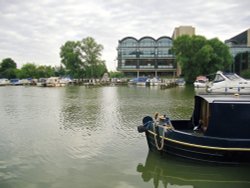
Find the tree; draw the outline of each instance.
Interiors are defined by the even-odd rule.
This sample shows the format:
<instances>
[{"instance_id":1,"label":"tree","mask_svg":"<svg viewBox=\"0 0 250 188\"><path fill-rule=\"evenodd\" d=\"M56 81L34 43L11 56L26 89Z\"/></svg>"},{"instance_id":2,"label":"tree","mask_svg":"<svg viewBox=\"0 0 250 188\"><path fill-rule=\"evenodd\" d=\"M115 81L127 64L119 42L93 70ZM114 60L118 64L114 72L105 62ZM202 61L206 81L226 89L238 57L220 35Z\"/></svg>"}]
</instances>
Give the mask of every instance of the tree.
<instances>
[{"instance_id":1,"label":"tree","mask_svg":"<svg viewBox=\"0 0 250 188\"><path fill-rule=\"evenodd\" d=\"M215 38L208 41L209 45L213 48L213 55L212 53L210 64L207 66L211 66L211 72L215 72L218 70L229 70L230 68L230 66L233 62L233 58L231 54L230 55L229 47L223 43L217 38Z\"/></svg>"},{"instance_id":2,"label":"tree","mask_svg":"<svg viewBox=\"0 0 250 188\"><path fill-rule=\"evenodd\" d=\"M209 40L202 36L190 36L184 35L177 38L174 42L173 47L173 51L175 52L177 61L180 63L185 79L189 82L193 82L198 75L207 75L215 72L218 70L227 70L232 62L232 58L229 51L228 47L216 38Z\"/></svg>"},{"instance_id":3,"label":"tree","mask_svg":"<svg viewBox=\"0 0 250 188\"><path fill-rule=\"evenodd\" d=\"M31 63L27 63L23 65L20 70L19 74L19 78L36 78L37 76L37 69L35 64Z\"/></svg>"},{"instance_id":4,"label":"tree","mask_svg":"<svg viewBox=\"0 0 250 188\"><path fill-rule=\"evenodd\" d=\"M246 79L250 79L250 69L246 69L241 72L241 76Z\"/></svg>"},{"instance_id":5,"label":"tree","mask_svg":"<svg viewBox=\"0 0 250 188\"><path fill-rule=\"evenodd\" d=\"M16 70L17 66L15 62L10 58L7 58L3 59L0 65L0 77L9 78L7 79L16 78Z\"/></svg>"},{"instance_id":6,"label":"tree","mask_svg":"<svg viewBox=\"0 0 250 188\"><path fill-rule=\"evenodd\" d=\"M65 65L66 69L68 69L71 75L76 78L81 78L83 73L85 69L83 62L80 57L79 42L71 41L67 41L61 48L61 50L60 55L62 64Z\"/></svg>"},{"instance_id":7,"label":"tree","mask_svg":"<svg viewBox=\"0 0 250 188\"><path fill-rule=\"evenodd\" d=\"M56 67L54 68L55 76L60 76L58 77L66 76L67 75L68 77L66 69L64 69L66 68L61 65L59 67Z\"/></svg>"},{"instance_id":8,"label":"tree","mask_svg":"<svg viewBox=\"0 0 250 188\"><path fill-rule=\"evenodd\" d=\"M119 72L115 71L116 72L110 71L109 74L111 78L121 78L125 77L125 76L123 72Z\"/></svg>"},{"instance_id":9,"label":"tree","mask_svg":"<svg viewBox=\"0 0 250 188\"><path fill-rule=\"evenodd\" d=\"M61 50L60 55L62 64L65 65L66 69L69 70L71 76L78 78L83 78L83 76L85 76L90 75L88 76L93 77L100 76L98 75L100 74L95 72L98 71L100 67L98 68L99 65L105 65L104 61L101 60L101 53L103 49L103 47L101 44L97 44L93 38L92 37L88 37L79 41L69 41L64 44L61 48ZM90 71L90 74L86 72Z\"/></svg>"},{"instance_id":10,"label":"tree","mask_svg":"<svg viewBox=\"0 0 250 188\"><path fill-rule=\"evenodd\" d=\"M93 78L91 77L99 78L103 76L105 72L108 72L106 66L104 62L102 64L101 62L97 65L91 65L86 68L86 72L85 76L88 78Z\"/></svg>"},{"instance_id":11,"label":"tree","mask_svg":"<svg viewBox=\"0 0 250 188\"><path fill-rule=\"evenodd\" d=\"M84 39L79 43L80 47L81 57L84 62L85 65L89 67L90 67L91 73L90 77L96 77L97 75L94 71L98 70L98 67L96 66L104 64L100 57L101 57L101 53L103 49L103 47L101 44L97 44L95 40L91 37L88 37Z\"/></svg>"},{"instance_id":12,"label":"tree","mask_svg":"<svg viewBox=\"0 0 250 188\"><path fill-rule=\"evenodd\" d=\"M5 69L3 70L7 69L12 68L16 69L17 66L15 62L13 62L15 61L10 58L5 58L4 60L3 58L1 65L1 69Z\"/></svg>"},{"instance_id":13,"label":"tree","mask_svg":"<svg viewBox=\"0 0 250 188\"><path fill-rule=\"evenodd\" d=\"M38 66L36 70L36 78L47 78L53 76L55 76L55 73L54 68L53 68L50 66L40 65L42 66Z\"/></svg>"}]
</instances>

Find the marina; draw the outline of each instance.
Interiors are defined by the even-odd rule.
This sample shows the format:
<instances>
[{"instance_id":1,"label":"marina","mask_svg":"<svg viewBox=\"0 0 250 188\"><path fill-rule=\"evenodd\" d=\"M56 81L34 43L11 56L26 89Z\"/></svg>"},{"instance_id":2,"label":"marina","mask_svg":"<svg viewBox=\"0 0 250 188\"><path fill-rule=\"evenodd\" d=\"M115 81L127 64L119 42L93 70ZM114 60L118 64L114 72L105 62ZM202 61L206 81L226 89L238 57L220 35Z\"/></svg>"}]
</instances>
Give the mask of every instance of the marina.
<instances>
[{"instance_id":1,"label":"marina","mask_svg":"<svg viewBox=\"0 0 250 188\"><path fill-rule=\"evenodd\" d=\"M0 86L28 86L49 87L62 87L72 85L83 85L87 87L113 86L139 86L154 87L158 87L161 89L165 89L174 87L179 86L185 86L185 81L184 79L178 80L180 79L170 78L163 78L165 79L156 78L140 77L131 79L125 78L119 79L115 78L97 79L91 78L93 79L73 79L66 77L49 77L51 78L27 79L10 79L12 80L5 79L1 79L0 82Z\"/></svg>"},{"instance_id":2,"label":"marina","mask_svg":"<svg viewBox=\"0 0 250 188\"><path fill-rule=\"evenodd\" d=\"M237 171L245 172L241 177L239 174L229 181L232 176L229 171L233 173L236 168L228 166L224 168L216 167L211 168L207 165L169 157L165 158L158 157L153 159L153 163L145 164L145 162L152 159L148 154L148 148L144 135L137 133L137 126L143 116L157 112L166 112L171 119L189 119L193 109L194 88L187 85L183 87L175 87L164 90L154 87L130 87L126 86L114 87L101 87L87 88L83 86L57 87L52 88L46 87L0 87L0 103L0 117L1 121L0 128L0 161L1 176L0 188L19 187L57 187L63 188L70 187L79 188L84 186L89 187L138 187L153 188L155 181L159 183L158 188L184 185L204 187L221 187L221 185L235 186L244 188L249 186L250 170L244 166L238 166ZM152 178L146 180L142 178L142 172L161 175L159 180ZM178 178L172 179L168 176L174 176ZM140 169L141 165L147 167ZM189 173L195 169L194 174Z\"/></svg>"}]
</instances>

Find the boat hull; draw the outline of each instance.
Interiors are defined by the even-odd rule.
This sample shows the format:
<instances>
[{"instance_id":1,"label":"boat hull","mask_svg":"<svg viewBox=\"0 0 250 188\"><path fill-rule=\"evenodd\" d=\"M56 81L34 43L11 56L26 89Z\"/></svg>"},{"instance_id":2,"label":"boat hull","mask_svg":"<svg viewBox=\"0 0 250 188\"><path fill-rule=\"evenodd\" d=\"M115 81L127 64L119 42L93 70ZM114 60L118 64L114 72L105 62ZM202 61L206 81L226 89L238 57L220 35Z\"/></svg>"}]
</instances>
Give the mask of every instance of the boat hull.
<instances>
[{"instance_id":1,"label":"boat hull","mask_svg":"<svg viewBox=\"0 0 250 188\"><path fill-rule=\"evenodd\" d=\"M243 140L237 140L206 137L202 136L198 134L197 135L191 134L184 132L179 131L169 130L163 134L166 136L161 136L160 137L161 133L153 132L152 130L148 130L146 133L147 142L150 150L159 152L161 154L168 154L190 159L194 160L221 163L233 163L231 164L240 163L250 163L250 141L245 139ZM163 145L162 149L159 149L160 146L162 146L162 138L163 140Z\"/></svg>"}]
</instances>

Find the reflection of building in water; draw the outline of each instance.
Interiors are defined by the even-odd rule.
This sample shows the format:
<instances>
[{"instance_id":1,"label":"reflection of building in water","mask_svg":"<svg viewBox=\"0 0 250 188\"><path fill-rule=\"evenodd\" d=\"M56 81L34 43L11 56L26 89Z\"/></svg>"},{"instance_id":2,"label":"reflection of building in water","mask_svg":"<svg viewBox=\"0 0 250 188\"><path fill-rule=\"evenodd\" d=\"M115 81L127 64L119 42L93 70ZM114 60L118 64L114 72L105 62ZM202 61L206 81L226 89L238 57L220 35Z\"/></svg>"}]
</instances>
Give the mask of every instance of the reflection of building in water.
<instances>
[{"instance_id":1,"label":"reflection of building in water","mask_svg":"<svg viewBox=\"0 0 250 188\"><path fill-rule=\"evenodd\" d=\"M167 188L192 188L197 187L202 188L206 187L207 188L211 187L215 188L224 187L250 187L250 172L249 167L231 166L220 166L210 165L195 163L191 163L191 161L177 161L172 158L167 158L166 160L159 156L151 152L149 152L146 160L144 165L139 163L137 167L137 172L141 173L141 176L144 182L148 182L153 181L154 188L158 188L162 187Z\"/></svg>"}]
</instances>

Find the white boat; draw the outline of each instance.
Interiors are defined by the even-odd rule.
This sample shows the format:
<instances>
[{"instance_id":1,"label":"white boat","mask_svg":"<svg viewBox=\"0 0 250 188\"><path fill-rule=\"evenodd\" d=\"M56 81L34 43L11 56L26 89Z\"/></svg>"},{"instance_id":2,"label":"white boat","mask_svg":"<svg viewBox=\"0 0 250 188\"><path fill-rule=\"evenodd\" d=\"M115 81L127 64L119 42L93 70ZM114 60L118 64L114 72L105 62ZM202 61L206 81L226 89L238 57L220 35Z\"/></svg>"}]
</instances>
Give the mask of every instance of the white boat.
<instances>
[{"instance_id":1,"label":"white boat","mask_svg":"<svg viewBox=\"0 0 250 188\"><path fill-rule=\"evenodd\" d=\"M207 77L203 76L198 76L195 81L194 83L193 83L195 88L206 88L208 83L208 81Z\"/></svg>"},{"instance_id":2,"label":"white boat","mask_svg":"<svg viewBox=\"0 0 250 188\"><path fill-rule=\"evenodd\" d=\"M59 77L51 77L47 79L46 82L46 86L49 87L60 87L61 86L60 79Z\"/></svg>"},{"instance_id":3,"label":"white boat","mask_svg":"<svg viewBox=\"0 0 250 188\"><path fill-rule=\"evenodd\" d=\"M40 87L45 87L46 86L46 82L47 78L39 78L37 82L36 83L37 86Z\"/></svg>"},{"instance_id":4,"label":"white boat","mask_svg":"<svg viewBox=\"0 0 250 188\"><path fill-rule=\"evenodd\" d=\"M234 73L224 73L220 71L218 71L213 81L208 84L208 86L207 91L211 93L250 93L250 81L243 78Z\"/></svg>"},{"instance_id":5,"label":"white boat","mask_svg":"<svg viewBox=\"0 0 250 188\"><path fill-rule=\"evenodd\" d=\"M31 80L27 79L21 79L19 80L20 84L21 85L31 85Z\"/></svg>"},{"instance_id":6,"label":"white boat","mask_svg":"<svg viewBox=\"0 0 250 188\"><path fill-rule=\"evenodd\" d=\"M184 78L180 78L176 80L176 84L179 86L185 86L186 82Z\"/></svg>"},{"instance_id":7,"label":"white boat","mask_svg":"<svg viewBox=\"0 0 250 188\"><path fill-rule=\"evenodd\" d=\"M147 79L146 83L147 82L149 82L149 85L152 86L159 86L161 84L161 80L159 78L155 77L150 79Z\"/></svg>"},{"instance_id":8,"label":"white boat","mask_svg":"<svg viewBox=\"0 0 250 188\"><path fill-rule=\"evenodd\" d=\"M10 84L10 81L8 79L4 78L0 79L0 86L5 86Z\"/></svg>"},{"instance_id":9,"label":"white boat","mask_svg":"<svg viewBox=\"0 0 250 188\"><path fill-rule=\"evenodd\" d=\"M64 77L59 79L60 86L65 86L70 84L73 83L72 79L67 77Z\"/></svg>"}]
</instances>

